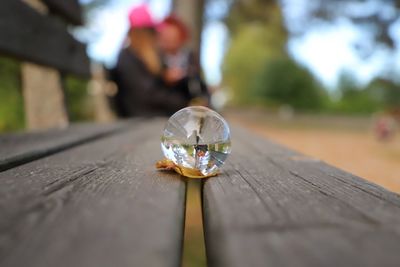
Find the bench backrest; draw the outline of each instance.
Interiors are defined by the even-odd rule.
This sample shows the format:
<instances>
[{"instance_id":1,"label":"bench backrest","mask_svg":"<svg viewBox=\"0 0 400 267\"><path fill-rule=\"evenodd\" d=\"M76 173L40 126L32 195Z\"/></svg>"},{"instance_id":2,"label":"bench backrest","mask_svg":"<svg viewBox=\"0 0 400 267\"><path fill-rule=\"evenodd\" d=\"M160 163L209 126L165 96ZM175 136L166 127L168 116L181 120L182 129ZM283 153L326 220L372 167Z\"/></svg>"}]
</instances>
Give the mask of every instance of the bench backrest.
<instances>
[{"instance_id":1,"label":"bench backrest","mask_svg":"<svg viewBox=\"0 0 400 267\"><path fill-rule=\"evenodd\" d=\"M67 74L73 74L87 79L91 76L90 61L86 53L85 45L76 40L68 31L68 26L82 24L82 13L78 0L1 0L0 5L0 55L16 58L21 61L21 70L22 90L24 98L26 127L31 130L64 127L69 124L69 116L67 111L63 83L63 77Z\"/></svg>"},{"instance_id":2,"label":"bench backrest","mask_svg":"<svg viewBox=\"0 0 400 267\"><path fill-rule=\"evenodd\" d=\"M0 54L14 57L21 60L35 63L46 66L52 67L66 73L75 74L86 77L90 76L90 63L85 50L85 45L75 40L67 30L67 23L78 25L82 23L81 10L77 0L45 0L41 3L45 4L48 11L47 15L42 14L23 1L7 0L2 0L0 4ZM61 15L57 18L53 15Z\"/></svg>"}]
</instances>

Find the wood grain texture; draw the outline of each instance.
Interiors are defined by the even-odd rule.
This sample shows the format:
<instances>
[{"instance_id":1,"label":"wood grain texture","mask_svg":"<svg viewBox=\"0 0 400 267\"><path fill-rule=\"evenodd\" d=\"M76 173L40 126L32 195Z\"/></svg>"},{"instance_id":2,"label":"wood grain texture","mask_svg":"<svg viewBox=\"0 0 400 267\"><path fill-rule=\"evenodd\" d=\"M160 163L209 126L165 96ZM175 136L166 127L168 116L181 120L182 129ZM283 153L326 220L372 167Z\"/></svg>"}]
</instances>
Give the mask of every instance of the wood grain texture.
<instances>
[{"instance_id":1,"label":"wood grain texture","mask_svg":"<svg viewBox=\"0 0 400 267\"><path fill-rule=\"evenodd\" d=\"M160 138L164 121L156 120L136 125L130 130L91 142L45 158L0 173L0 266L97 266L179 266L180 262L184 220L185 182L178 175L156 171L153 163L161 157Z\"/></svg>"},{"instance_id":2,"label":"wood grain texture","mask_svg":"<svg viewBox=\"0 0 400 267\"><path fill-rule=\"evenodd\" d=\"M0 54L14 57L18 59L56 68L61 71L67 73L76 74L85 77L90 77L90 63L86 53L86 49L85 45L77 41L68 33L64 24L58 19L42 15L21 1L9 0L2 0L0 4Z\"/></svg>"},{"instance_id":3,"label":"wood grain texture","mask_svg":"<svg viewBox=\"0 0 400 267\"><path fill-rule=\"evenodd\" d=\"M77 0L43 0L43 1L48 7L51 12L56 14L59 15L64 18L69 22L76 25L82 25L83 23L81 6Z\"/></svg>"},{"instance_id":4,"label":"wood grain texture","mask_svg":"<svg viewBox=\"0 0 400 267\"><path fill-rule=\"evenodd\" d=\"M0 172L25 163L41 158L86 142L94 140L124 129L131 123L127 121L113 124L100 124L86 123L76 124L64 129L55 129L48 131L44 131L28 133L8 134L0 135ZM135 124L135 121L130 122Z\"/></svg>"},{"instance_id":5,"label":"wood grain texture","mask_svg":"<svg viewBox=\"0 0 400 267\"><path fill-rule=\"evenodd\" d=\"M221 176L207 179L204 183L203 192L203 212L207 253L209 266L370 266L400 266L400 196L378 186L312 158L302 155L263 139L236 127L233 132L233 151Z\"/></svg>"}]
</instances>

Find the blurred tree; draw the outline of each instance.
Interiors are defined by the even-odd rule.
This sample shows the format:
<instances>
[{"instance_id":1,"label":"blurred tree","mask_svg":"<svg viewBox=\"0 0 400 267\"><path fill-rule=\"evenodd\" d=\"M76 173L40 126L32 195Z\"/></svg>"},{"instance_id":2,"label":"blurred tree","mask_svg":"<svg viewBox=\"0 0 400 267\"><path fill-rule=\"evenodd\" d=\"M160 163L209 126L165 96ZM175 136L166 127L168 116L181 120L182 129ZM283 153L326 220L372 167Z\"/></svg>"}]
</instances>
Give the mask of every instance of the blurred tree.
<instances>
[{"instance_id":1,"label":"blurred tree","mask_svg":"<svg viewBox=\"0 0 400 267\"><path fill-rule=\"evenodd\" d=\"M273 26L265 27L261 22L242 25L236 34L232 36L231 43L226 55L223 69L224 79L224 83L230 87L233 95L233 102L237 104L243 104L252 102L255 97L250 90L250 84L258 75L263 66L269 61L279 58L287 57L285 50L285 39L280 32L276 30Z\"/></svg>"},{"instance_id":2,"label":"blurred tree","mask_svg":"<svg viewBox=\"0 0 400 267\"><path fill-rule=\"evenodd\" d=\"M285 103L296 104L297 107L304 106L296 102L296 100L290 100L291 94L285 95L286 92L277 93L278 88L272 89L271 85L276 85L280 82L272 76L264 77L266 75L276 75L281 79L292 76L291 71L295 71L294 76L298 75L297 71L300 67L289 59L286 47L288 36L285 26L280 5L277 1L271 0L236 0L232 2L229 14L226 21L231 34L231 39L230 46L227 52L223 68L224 82L231 90L234 104L249 104L259 100L261 95L264 100L271 100L277 103ZM309 90L299 93L299 95L306 94L314 91L314 87ZM309 72L304 71L299 73L306 75L305 79L310 78ZM282 83L280 89L284 90L289 84ZM291 68L288 70L281 66L285 64ZM297 86L292 90L303 90ZM273 70L275 65L278 69ZM314 95L308 98L313 99ZM311 84L313 80L311 76Z\"/></svg>"},{"instance_id":3,"label":"blurred tree","mask_svg":"<svg viewBox=\"0 0 400 267\"><path fill-rule=\"evenodd\" d=\"M400 0L348 0L344 1L330 0L309 0L304 2L303 8L305 17L300 17L294 21L295 26L292 30L291 34L302 34L316 24L320 25L321 21L330 23L342 19L348 19L356 26L368 33L369 38L364 37L357 42L355 46L362 56L367 56L373 53L377 46L384 46L390 49L395 49L396 35L391 33L393 25L399 22L400 12ZM281 0L285 4L295 4L290 0Z\"/></svg>"},{"instance_id":4,"label":"blurred tree","mask_svg":"<svg viewBox=\"0 0 400 267\"><path fill-rule=\"evenodd\" d=\"M340 94L340 99L333 106L333 111L344 113L369 113L377 111L381 109L385 106L384 99L384 92L379 88L371 86L363 87L358 85L350 71L344 71L340 76L339 80L338 87Z\"/></svg>"},{"instance_id":5,"label":"blurred tree","mask_svg":"<svg viewBox=\"0 0 400 267\"><path fill-rule=\"evenodd\" d=\"M324 0L312 0L303 2L301 14L296 18L287 18L283 19L281 7L287 5L297 5L293 0L225 0L231 3L226 22L231 34L231 42L225 59L223 72L226 85L232 90L234 103L252 103L261 99L276 103L287 103L299 109L313 109L324 106L324 103L329 103L327 95L321 85L317 83L308 70L303 68L293 61L287 53L286 46L289 37L306 33L313 25L319 25L323 22L332 23L345 19L350 21L364 33L363 38L354 44L355 50L359 52L360 56L366 58L376 52L378 47L391 51L396 50L395 40L396 36L393 32L394 25L400 21L400 0L352 0L346 1ZM400 88L396 82L397 75L392 70L394 57L387 57L386 69L382 69L382 78L377 79L365 88L357 85L349 73L343 73L338 86L338 90L341 96L340 101L332 102L330 106L336 111L363 113L375 111L388 106L400 106Z\"/></svg>"},{"instance_id":6,"label":"blurred tree","mask_svg":"<svg viewBox=\"0 0 400 267\"><path fill-rule=\"evenodd\" d=\"M287 37L286 31L284 27L282 15L280 8L276 1L270 0L266 1L258 0L234 0L231 5L229 15L225 19L231 35L231 40L229 48L226 54L223 69L224 82L230 89L233 97L232 101L236 104L249 104L254 101L255 96L250 89L250 83L256 79L260 72L261 67L267 62L278 58L287 57L286 47Z\"/></svg>"},{"instance_id":7,"label":"blurred tree","mask_svg":"<svg viewBox=\"0 0 400 267\"><path fill-rule=\"evenodd\" d=\"M173 0L173 12L181 18L189 28L191 33L191 37L190 44L196 53L200 56L201 37L203 26L203 16L204 12L205 0Z\"/></svg>"},{"instance_id":8,"label":"blurred tree","mask_svg":"<svg viewBox=\"0 0 400 267\"><path fill-rule=\"evenodd\" d=\"M371 91L376 99L378 99L383 103L386 108L400 107L400 84L386 78L377 78L373 80L367 85L367 89Z\"/></svg>"},{"instance_id":9,"label":"blurred tree","mask_svg":"<svg viewBox=\"0 0 400 267\"><path fill-rule=\"evenodd\" d=\"M285 26L280 6L278 0L231 0L229 14L226 19L226 23L232 35L236 34L241 30L241 26L244 24L256 22L257 23L262 23L268 28L274 28L277 33L278 31L283 39L287 39L287 31Z\"/></svg>"},{"instance_id":10,"label":"blurred tree","mask_svg":"<svg viewBox=\"0 0 400 267\"><path fill-rule=\"evenodd\" d=\"M320 84L316 81L309 70L301 66L290 58L279 58L279 59L268 61L255 78L254 82L252 83L251 90L253 90L253 95L259 98L269 100L272 104L281 105L288 105L298 110L317 110L324 106L325 95Z\"/></svg>"}]
</instances>

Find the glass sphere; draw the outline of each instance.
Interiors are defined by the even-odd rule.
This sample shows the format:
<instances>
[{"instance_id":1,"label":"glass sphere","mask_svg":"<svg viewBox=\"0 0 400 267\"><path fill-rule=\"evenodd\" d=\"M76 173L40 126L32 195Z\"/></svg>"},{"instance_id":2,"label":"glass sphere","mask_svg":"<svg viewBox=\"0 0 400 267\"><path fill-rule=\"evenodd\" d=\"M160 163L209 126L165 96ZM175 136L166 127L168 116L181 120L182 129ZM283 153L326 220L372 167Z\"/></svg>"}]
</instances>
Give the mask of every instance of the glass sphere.
<instances>
[{"instance_id":1,"label":"glass sphere","mask_svg":"<svg viewBox=\"0 0 400 267\"><path fill-rule=\"evenodd\" d=\"M178 166L197 170L204 175L211 175L216 174L225 161L231 150L230 134L230 130L228 125L224 118L216 112L208 108L199 106L192 106L180 110L170 117L165 127L161 141L162 150L166 158L172 161Z\"/></svg>"}]
</instances>

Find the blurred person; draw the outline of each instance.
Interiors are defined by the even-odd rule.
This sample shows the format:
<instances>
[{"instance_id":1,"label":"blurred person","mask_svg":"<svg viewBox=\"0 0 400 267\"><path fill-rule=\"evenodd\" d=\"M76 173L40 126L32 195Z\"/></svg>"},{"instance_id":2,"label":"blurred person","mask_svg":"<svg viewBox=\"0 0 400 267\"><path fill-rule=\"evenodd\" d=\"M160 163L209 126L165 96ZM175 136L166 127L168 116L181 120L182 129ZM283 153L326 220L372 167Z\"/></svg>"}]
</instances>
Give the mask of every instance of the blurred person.
<instances>
[{"instance_id":1,"label":"blurred person","mask_svg":"<svg viewBox=\"0 0 400 267\"><path fill-rule=\"evenodd\" d=\"M116 66L111 72L111 78L117 84L118 90L114 100L115 109L120 117L170 115L182 108L188 105L188 101L183 95L168 88L163 84L161 76L162 66L157 50L155 24L146 5L142 5L131 10L129 14L130 29L127 36L127 45L120 52Z\"/></svg>"},{"instance_id":2,"label":"blurred person","mask_svg":"<svg viewBox=\"0 0 400 267\"><path fill-rule=\"evenodd\" d=\"M189 31L185 24L177 17L173 15L170 15L163 20L157 27L158 37L158 44L160 49L163 72L164 83L173 91L181 93L190 103L190 105L200 105L209 106L209 93L207 87L201 77L201 69L196 54L187 47L187 42L189 39Z\"/></svg>"},{"instance_id":3,"label":"blurred person","mask_svg":"<svg viewBox=\"0 0 400 267\"><path fill-rule=\"evenodd\" d=\"M390 111L390 113L394 120L396 121L397 125L400 125L400 108L399 106L397 107L392 107Z\"/></svg>"},{"instance_id":4,"label":"blurred person","mask_svg":"<svg viewBox=\"0 0 400 267\"><path fill-rule=\"evenodd\" d=\"M377 140L382 141L388 141L392 140L395 134L396 128L396 123L395 119L391 116L391 114L384 113L384 114L378 116L378 117L375 122L374 127L374 132L377 139Z\"/></svg>"}]
</instances>

